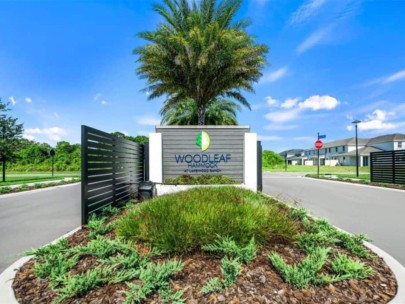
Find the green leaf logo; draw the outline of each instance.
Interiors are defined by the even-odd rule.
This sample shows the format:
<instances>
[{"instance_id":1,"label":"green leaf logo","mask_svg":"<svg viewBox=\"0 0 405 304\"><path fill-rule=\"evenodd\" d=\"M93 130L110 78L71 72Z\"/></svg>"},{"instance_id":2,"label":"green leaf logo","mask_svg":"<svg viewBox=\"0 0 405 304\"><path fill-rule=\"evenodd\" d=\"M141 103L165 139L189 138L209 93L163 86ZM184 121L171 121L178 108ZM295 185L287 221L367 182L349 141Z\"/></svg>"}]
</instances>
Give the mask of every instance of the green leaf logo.
<instances>
[{"instance_id":1,"label":"green leaf logo","mask_svg":"<svg viewBox=\"0 0 405 304\"><path fill-rule=\"evenodd\" d=\"M203 131L200 131L196 139L196 145L201 148L202 151L204 151L208 149L210 144L210 138L207 132Z\"/></svg>"}]
</instances>

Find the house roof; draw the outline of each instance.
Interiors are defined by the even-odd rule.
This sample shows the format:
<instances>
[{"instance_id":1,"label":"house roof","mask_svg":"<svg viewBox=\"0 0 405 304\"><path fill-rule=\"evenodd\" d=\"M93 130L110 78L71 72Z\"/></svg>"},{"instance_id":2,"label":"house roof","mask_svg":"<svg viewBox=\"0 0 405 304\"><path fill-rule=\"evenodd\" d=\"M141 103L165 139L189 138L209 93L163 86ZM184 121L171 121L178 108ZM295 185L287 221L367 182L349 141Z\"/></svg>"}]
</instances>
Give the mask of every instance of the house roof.
<instances>
[{"instance_id":1,"label":"house roof","mask_svg":"<svg viewBox=\"0 0 405 304\"><path fill-rule=\"evenodd\" d=\"M349 138L338 140L333 141L329 142L325 142L323 145L323 148L328 148L340 146L355 146L356 142L355 137L351 138ZM358 138L358 145L361 146L368 144L369 140L369 139L362 138ZM306 150L312 150L316 148L314 147L311 148Z\"/></svg>"},{"instance_id":2,"label":"house roof","mask_svg":"<svg viewBox=\"0 0 405 304\"><path fill-rule=\"evenodd\" d=\"M299 155L305 150L301 149L291 149L289 150L283 151L279 153L278 154L284 157L286 154L289 155L294 156Z\"/></svg>"},{"instance_id":3,"label":"house roof","mask_svg":"<svg viewBox=\"0 0 405 304\"><path fill-rule=\"evenodd\" d=\"M358 149L358 154L361 156L369 156L371 152L379 152L384 150L373 147L363 147ZM339 156L356 156L356 150L353 150L353 151L345 153L339 154Z\"/></svg>"},{"instance_id":4,"label":"house roof","mask_svg":"<svg viewBox=\"0 0 405 304\"><path fill-rule=\"evenodd\" d=\"M405 140L405 134L402 134L396 133L394 134L383 135L381 136L375 137L370 139L368 144L372 144L388 142Z\"/></svg>"}]
</instances>

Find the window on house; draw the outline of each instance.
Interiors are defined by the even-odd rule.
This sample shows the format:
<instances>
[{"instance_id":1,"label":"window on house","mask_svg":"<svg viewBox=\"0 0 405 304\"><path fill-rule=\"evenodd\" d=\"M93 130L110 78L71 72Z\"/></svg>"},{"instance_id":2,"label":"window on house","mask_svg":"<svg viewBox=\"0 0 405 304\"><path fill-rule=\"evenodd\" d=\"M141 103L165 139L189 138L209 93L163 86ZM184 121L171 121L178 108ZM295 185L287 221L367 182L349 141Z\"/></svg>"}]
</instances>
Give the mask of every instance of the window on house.
<instances>
[{"instance_id":1,"label":"window on house","mask_svg":"<svg viewBox=\"0 0 405 304\"><path fill-rule=\"evenodd\" d=\"M335 147L335 152L338 152L338 147Z\"/></svg>"},{"instance_id":2,"label":"window on house","mask_svg":"<svg viewBox=\"0 0 405 304\"><path fill-rule=\"evenodd\" d=\"M342 151L345 152L345 146L342 146Z\"/></svg>"},{"instance_id":3,"label":"window on house","mask_svg":"<svg viewBox=\"0 0 405 304\"><path fill-rule=\"evenodd\" d=\"M402 148L402 142L400 140L398 143L398 148Z\"/></svg>"},{"instance_id":4,"label":"window on house","mask_svg":"<svg viewBox=\"0 0 405 304\"><path fill-rule=\"evenodd\" d=\"M327 152L331 153L331 148L327 149L330 150Z\"/></svg>"}]
</instances>

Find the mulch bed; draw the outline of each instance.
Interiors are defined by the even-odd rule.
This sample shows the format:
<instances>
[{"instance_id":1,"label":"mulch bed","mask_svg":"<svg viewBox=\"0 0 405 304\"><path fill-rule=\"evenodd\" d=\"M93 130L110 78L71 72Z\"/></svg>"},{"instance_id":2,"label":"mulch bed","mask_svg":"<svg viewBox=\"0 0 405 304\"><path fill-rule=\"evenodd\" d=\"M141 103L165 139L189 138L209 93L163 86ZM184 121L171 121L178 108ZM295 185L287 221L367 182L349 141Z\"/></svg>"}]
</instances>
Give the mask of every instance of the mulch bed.
<instances>
[{"instance_id":1,"label":"mulch bed","mask_svg":"<svg viewBox=\"0 0 405 304\"><path fill-rule=\"evenodd\" d=\"M201 251L179 257L185 264L183 270L172 278L170 282L172 290L185 290L183 298L187 298L186 303L287 303L295 304L302 303L387 303L395 296L397 289L396 279L392 272L381 258L371 260L360 259L374 269L374 273L367 279L345 281L324 286L311 286L305 290L295 289L286 284L271 264L268 257L270 252L275 251L281 255L287 263L296 263L304 258L304 254L293 245L279 243L266 248L262 248L253 262L243 268L235 285L218 293L203 296L200 291L209 279L221 276L220 266L222 257ZM56 293L48 287L48 281L37 278L32 272L35 262L32 258L18 270L13 285L16 298L19 303L33 304L38 303L51 303L56 297ZM91 304L108 303L123 303L125 299L126 284L114 284L104 286L93 290L83 297L67 300L61 303L87 303ZM87 229L82 229L68 238L69 246L83 245L90 241L87 237ZM98 263L93 257L87 257L82 259L71 273L80 273L92 268ZM163 303L156 292L145 303ZM162 257L154 257L154 261L162 260ZM114 238L114 233L110 232L108 237ZM325 265L323 270L328 271L329 265ZM349 252L342 250L350 256L354 256Z\"/></svg>"}]
</instances>

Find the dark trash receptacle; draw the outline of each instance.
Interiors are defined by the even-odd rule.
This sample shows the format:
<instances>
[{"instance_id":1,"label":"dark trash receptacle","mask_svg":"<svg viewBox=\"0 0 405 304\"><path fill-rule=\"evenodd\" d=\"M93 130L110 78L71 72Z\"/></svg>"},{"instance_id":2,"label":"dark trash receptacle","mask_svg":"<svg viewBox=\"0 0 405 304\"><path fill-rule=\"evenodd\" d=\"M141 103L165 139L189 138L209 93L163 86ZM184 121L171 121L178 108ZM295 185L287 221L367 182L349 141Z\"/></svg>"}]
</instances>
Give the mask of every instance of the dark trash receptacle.
<instances>
[{"instance_id":1,"label":"dark trash receptacle","mask_svg":"<svg viewBox=\"0 0 405 304\"><path fill-rule=\"evenodd\" d=\"M138 191L139 198L141 201L153 198L155 191L155 185L153 182L147 181L148 182L144 182L140 183Z\"/></svg>"}]
</instances>

